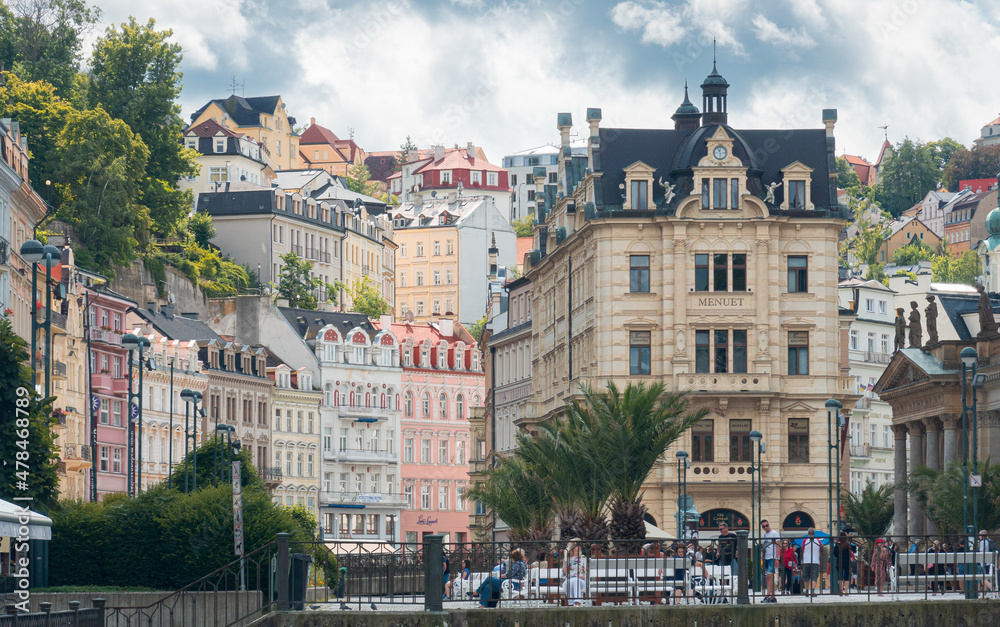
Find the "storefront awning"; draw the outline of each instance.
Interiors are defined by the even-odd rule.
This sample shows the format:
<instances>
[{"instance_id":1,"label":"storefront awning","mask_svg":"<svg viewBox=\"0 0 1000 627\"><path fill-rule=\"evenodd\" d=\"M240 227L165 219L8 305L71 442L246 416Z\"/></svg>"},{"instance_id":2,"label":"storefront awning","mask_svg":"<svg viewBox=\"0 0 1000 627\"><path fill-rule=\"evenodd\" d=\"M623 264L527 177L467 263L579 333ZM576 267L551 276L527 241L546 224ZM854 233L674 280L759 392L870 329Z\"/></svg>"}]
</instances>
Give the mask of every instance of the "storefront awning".
<instances>
[{"instance_id":1,"label":"storefront awning","mask_svg":"<svg viewBox=\"0 0 1000 627\"><path fill-rule=\"evenodd\" d=\"M51 519L37 512L29 510L26 516L21 506L0 499L0 537L6 537L15 538L19 537L19 530L27 517L28 538L32 540L51 540L52 535L51 531L52 523Z\"/></svg>"}]
</instances>

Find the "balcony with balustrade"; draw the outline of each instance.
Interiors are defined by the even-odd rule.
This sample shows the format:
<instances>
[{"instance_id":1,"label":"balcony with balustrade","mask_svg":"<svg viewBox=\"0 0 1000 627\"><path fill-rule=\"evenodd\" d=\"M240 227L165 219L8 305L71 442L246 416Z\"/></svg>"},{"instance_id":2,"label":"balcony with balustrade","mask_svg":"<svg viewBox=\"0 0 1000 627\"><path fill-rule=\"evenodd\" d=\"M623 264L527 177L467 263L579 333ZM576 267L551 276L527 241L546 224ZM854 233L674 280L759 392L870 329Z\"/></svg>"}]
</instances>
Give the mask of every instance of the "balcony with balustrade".
<instances>
[{"instance_id":1,"label":"balcony with balustrade","mask_svg":"<svg viewBox=\"0 0 1000 627\"><path fill-rule=\"evenodd\" d=\"M66 472L74 472L84 470L91 468L91 458L90 453L91 449L89 445L71 444L60 447L60 462L65 465Z\"/></svg>"},{"instance_id":2,"label":"balcony with balustrade","mask_svg":"<svg viewBox=\"0 0 1000 627\"><path fill-rule=\"evenodd\" d=\"M121 340L122 336L121 332L97 327L90 327L90 337L91 341L101 342L118 346L121 346Z\"/></svg>"},{"instance_id":3,"label":"balcony with balustrade","mask_svg":"<svg viewBox=\"0 0 1000 627\"><path fill-rule=\"evenodd\" d=\"M379 450L367 448L343 448L339 450L339 461L354 463L387 463L394 464L398 462L398 456L396 453L384 450Z\"/></svg>"},{"instance_id":4,"label":"balcony with balustrade","mask_svg":"<svg viewBox=\"0 0 1000 627\"><path fill-rule=\"evenodd\" d=\"M346 491L321 491L319 495L321 505L345 505L359 508L370 507L404 507L408 503L403 493L389 493Z\"/></svg>"},{"instance_id":5,"label":"balcony with balustrade","mask_svg":"<svg viewBox=\"0 0 1000 627\"><path fill-rule=\"evenodd\" d=\"M91 385L94 392L106 394L112 393L113 387L113 379L109 373L92 373L91 378Z\"/></svg>"},{"instance_id":6,"label":"balcony with balustrade","mask_svg":"<svg viewBox=\"0 0 1000 627\"><path fill-rule=\"evenodd\" d=\"M680 391L701 392L770 392L770 374L766 373L761 374L755 373L680 373L675 375L675 381L676 389Z\"/></svg>"}]
</instances>

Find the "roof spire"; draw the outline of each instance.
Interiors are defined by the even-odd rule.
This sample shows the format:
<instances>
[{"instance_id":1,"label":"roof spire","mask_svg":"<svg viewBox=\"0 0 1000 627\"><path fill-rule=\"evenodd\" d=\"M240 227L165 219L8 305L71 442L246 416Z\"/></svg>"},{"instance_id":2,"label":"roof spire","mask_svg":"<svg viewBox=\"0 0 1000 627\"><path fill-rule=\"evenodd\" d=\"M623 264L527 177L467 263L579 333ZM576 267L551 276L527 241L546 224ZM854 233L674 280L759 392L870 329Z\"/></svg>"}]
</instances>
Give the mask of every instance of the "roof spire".
<instances>
[{"instance_id":1,"label":"roof spire","mask_svg":"<svg viewBox=\"0 0 1000 627\"><path fill-rule=\"evenodd\" d=\"M716 64L716 38L714 34L713 35L713 68L715 68Z\"/></svg>"}]
</instances>

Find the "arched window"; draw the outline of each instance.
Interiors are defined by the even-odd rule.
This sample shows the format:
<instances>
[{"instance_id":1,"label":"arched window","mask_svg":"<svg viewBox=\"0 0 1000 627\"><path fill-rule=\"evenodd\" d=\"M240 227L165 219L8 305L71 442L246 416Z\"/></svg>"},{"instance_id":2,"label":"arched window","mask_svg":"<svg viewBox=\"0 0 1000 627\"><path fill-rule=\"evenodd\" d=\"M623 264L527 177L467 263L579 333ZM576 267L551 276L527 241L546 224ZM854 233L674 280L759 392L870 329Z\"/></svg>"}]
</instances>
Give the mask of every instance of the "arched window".
<instances>
[{"instance_id":1,"label":"arched window","mask_svg":"<svg viewBox=\"0 0 1000 627\"><path fill-rule=\"evenodd\" d=\"M386 407L386 397L385 393L382 393L380 397L380 407L383 409L387 408Z\"/></svg>"},{"instance_id":2,"label":"arched window","mask_svg":"<svg viewBox=\"0 0 1000 627\"><path fill-rule=\"evenodd\" d=\"M397 394L395 394L395 410L398 411L400 410L400 396L397 392Z\"/></svg>"},{"instance_id":3,"label":"arched window","mask_svg":"<svg viewBox=\"0 0 1000 627\"><path fill-rule=\"evenodd\" d=\"M334 405L340 405L340 391L336 389L333 393Z\"/></svg>"},{"instance_id":4,"label":"arched window","mask_svg":"<svg viewBox=\"0 0 1000 627\"><path fill-rule=\"evenodd\" d=\"M365 407L370 409L371 405L371 394L366 392L365 397Z\"/></svg>"},{"instance_id":5,"label":"arched window","mask_svg":"<svg viewBox=\"0 0 1000 627\"><path fill-rule=\"evenodd\" d=\"M405 394L405 416L408 418L412 418L413 414L413 406L412 408L413 401L412 394L409 390Z\"/></svg>"},{"instance_id":6,"label":"arched window","mask_svg":"<svg viewBox=\"0 0 1000 627\"><path fill-rule=\"evenodd\" d=\"M481 400L478 394L476 394L473 401L475 407L480 407L481 405Z\"/></svg>"},{"instance_id":7,"label":"arched window","mask_svg":"<svg viewBox=\"0 0 1000 627\"><path fill-rule=\"evenodd\" d=\"M430 396L428 392L424 392L422 399L422 410L424 419L430 419Z\"/></svg>"},{"instance_id":8,"label":"arched window","mask_svg":"<svg viewBox=\"0 0 1000 627\"><path fill-rule=\"evenodd\" d=\"M333 399L332 384L328 383L324 387L324 405L330 406Z\"/></svg>"},{"instance_id":9,"label":"arched window","mask_svg":"<svg viewBox=\"0 0 1000 627\"><path fill-rule=\"evenodd\" d=\"M350 406L355 406L355 394L352 390L350 393Z\"/></svg>"},{"instance_id":10,"label":"arched window","mask_svg":"<svg viewBox=\"0 0 1000 627\"><path fill-rule=\"evenodd\" d=\"M445 393L441 393L439 397L439 418L443 420L447 419L448 400Z\"/></svg>"},{"instance_id":11,"label":"arched window","mask_svg":"<svg viewBox=\"0 0 1000 627\"><path fill-rule=\"evenodd\" d=\"M464 394L458 394L456 398L456 419L460 420L464 420Z\"/></svg>"}]
</instances>

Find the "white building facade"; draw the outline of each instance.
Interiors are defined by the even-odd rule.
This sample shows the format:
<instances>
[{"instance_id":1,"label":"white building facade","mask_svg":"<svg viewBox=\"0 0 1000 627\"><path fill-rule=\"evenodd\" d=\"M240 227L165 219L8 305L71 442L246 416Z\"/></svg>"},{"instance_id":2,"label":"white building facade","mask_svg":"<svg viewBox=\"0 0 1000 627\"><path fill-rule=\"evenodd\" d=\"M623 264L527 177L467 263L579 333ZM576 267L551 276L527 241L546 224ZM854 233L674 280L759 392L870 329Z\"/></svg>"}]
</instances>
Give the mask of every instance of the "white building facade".
<instances>
[{"instance_id":1,"label":"white building facade","mask_svg":"<svg viewBox=\"0 0 1000 627\"><path fill-rule=\"evenodd\" d=\"M322 400L322 392L313 388L313 372L304 367L294 370L286 364L279 364L268 373L275 383L273 403L272 445L275 466L282 468L281 481L274 490L272 498L275 503L291 506L302 506L319 519L319 476L321 464L320 437L320 407Z\"/></svg>"},{"instance_id":2,"label":"white building facade","mask_svg":"<svg viewBox=\"0 0 1000 627\"><path fill-rule=\"evenodd\" d=\"M512 195L510 214L511 221L535 212L535 185L533 174L535 167L544 167L547 184L556 184L557 180L560 146L553 144L547 144L516 152L503 158L503 167L509 172ZM580 139L570 143L573 156L587 156L587 139Z\"/></svg>"}]
</instances>

